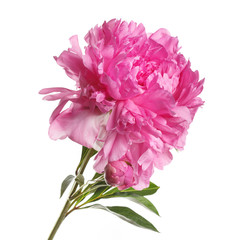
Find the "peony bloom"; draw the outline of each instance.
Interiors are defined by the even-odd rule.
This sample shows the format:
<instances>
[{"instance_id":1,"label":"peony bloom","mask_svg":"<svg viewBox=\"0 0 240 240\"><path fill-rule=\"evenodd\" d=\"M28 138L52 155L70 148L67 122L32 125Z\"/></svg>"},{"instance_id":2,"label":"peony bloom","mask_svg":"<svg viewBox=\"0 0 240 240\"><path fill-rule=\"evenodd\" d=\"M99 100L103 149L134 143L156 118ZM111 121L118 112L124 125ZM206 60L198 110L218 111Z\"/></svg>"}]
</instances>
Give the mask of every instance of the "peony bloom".
<instances>
[{"instance_id":1,"label":"peony bloom","mask_svg":"<svg viewBox=\"0 0 240 240\"><path fill-rule=\"evenodd\" d=\"M107 165L105 168L105 179L108 184L113 186L117 186L119 189L120 190L131 187L132 186L133 178L133 170L131 166L125 161L121 160L119 160L107 164Z\"/></svg>"},{"instance_id":2,"label":"peony bloom","mask_svg":"<svg viewBox=\"0 0 240 240\"><path fill-rule=\"evenodd\" d=\"M80 49L77 36L73 36L70 40L72 47L54 59L58 64L65 69L66 74L76 82L76 91L63 88L56 88L44 89L39 92L43 94L55 93L44 98L48 100L60 100L59 105L54 111L50 119L49 135L54 140L68 137L72 140L89 148L94 148L100 152L95 156L96 161L94 167L97 172L101 173L105 172L106 180L122 189L132 186L136 189L140 190L148 186L155 167L161 169L172 160L171 149L175 148L180 150L184 148L187 131L197 110L204 102L197 96L202 92L204 80L199 81L198 71L193 72L190 67L190 62L185 59L183 55L179 53L178 41L177 37L172 37L166 29L160 29L152 34L147 34L143 25L132 22L128 23L124 21L114 19L108 22L104 22L102 26L97 26L89 31L85 38L87 45L84 56ZM65 104L70 101L70 107L63 111Z\"/></svg>"}]
</instances>

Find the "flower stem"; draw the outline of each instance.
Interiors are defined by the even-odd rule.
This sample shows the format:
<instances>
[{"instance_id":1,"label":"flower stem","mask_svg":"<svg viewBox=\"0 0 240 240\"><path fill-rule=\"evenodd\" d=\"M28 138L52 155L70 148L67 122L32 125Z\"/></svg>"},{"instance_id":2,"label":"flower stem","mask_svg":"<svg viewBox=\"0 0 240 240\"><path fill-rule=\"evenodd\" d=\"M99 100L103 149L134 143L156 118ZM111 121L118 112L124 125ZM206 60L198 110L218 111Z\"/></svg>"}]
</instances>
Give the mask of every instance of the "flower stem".
<instances>
[{"instance_id":1,"label":"flower stem","mask_svg":"<svg viewBox=\"0 0 240 240\"><path fill-rule=\"evenodd\" d=\"M84 171L86 167L89 160L95 151L94 149L89 149L83 160L81 165L78 170L78 174L83 174Z\"/></svg>"},{"instance_id":2,"label":"flower stem","mask_svg":"<svg viewBox=\"0 0 240 240\"><path fill-rule=\"evenodd\" d=\"M54 237L61 224L67 215L67 213L69 209L71 206L71 202L70 198L75 192L78 186L78 182L75 181L73 185L68 198L57 220L49 236L48 240L52 240ZM90 158L91 158L92 154L95 150L93 149L89 149L82 162L82 163L79 168L77 172L79 173L77 174L83 174L84 171Z\"/></svg>"},{"instance_id":3,"label":"flower stem","mask_svg":"<svg viewBox=\"0 0 240 240\"><path fill-rule=\"evenodd\" d=\"M68 200L67 200L60 214L59 218L58 218L56 223L55 224L55 225L50 234L48 240L52 240L54 237L58 229L63 221L68 210L70 205L70 201Z\"/></svg>"}]
</instances>

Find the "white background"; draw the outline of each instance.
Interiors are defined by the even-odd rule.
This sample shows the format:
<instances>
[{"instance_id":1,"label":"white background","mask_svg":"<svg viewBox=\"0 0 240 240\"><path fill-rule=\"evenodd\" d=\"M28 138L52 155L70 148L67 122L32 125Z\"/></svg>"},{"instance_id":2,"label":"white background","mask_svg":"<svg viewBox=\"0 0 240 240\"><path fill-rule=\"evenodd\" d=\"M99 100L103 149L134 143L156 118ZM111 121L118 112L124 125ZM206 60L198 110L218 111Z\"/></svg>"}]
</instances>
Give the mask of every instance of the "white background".
<instances>
[{"instance_id":1,"label":"white background","mask_svg":"<svg viewBox=\"0 0 240 240\"><path fill-rule=\"evenodd\" d=\"M59 200L59 190L61 182L65 176L74 172L81 153L81 147L75 143L68 140L54 142L48 138L48 119L57 102L43 102L37 92L43 88L56 86L74 88L74 83L54 61L52 56L57 55L70 46L68 40L70 36L78 34L82 47L84 36L91 27L113 18L121 18L127 21L133 20L145 25L147 32L153 32L162 27L167 28L173 36L178 36L182 47L181 52L191 60L193 70L199 69L201 78L207 78L202 96L206 104L198 112L190 128L184 152L174 153L174 161L162 171L156 171L152 180L162 188L151 199L160 212L160 218L133 204L128 205L151 221L160 230L160 234L135 227L102 210L86 210L73 213L65 220L56 236L55 240L100 239L158 239L165 240L240 239L239 226L240 206L239 185L240 181L239 146L240 127L239 104L240 59L239 8L237 0L221 1L192 1L151 0L143 1L123 0L119 1L93 0L83 1L79 0L57 1L45 0L37 1L18 0L13 1L2 1L0 5L0 60L1 78L0 89L1 115L0 119L1 137L0 183L1 188L0 239L46 240L49 233L64 203L64 199ZM105 200L104 205L127 205L127 200ZM88 167L87 174L92 174L91 163Z\"/></svg>"}]
</instances>

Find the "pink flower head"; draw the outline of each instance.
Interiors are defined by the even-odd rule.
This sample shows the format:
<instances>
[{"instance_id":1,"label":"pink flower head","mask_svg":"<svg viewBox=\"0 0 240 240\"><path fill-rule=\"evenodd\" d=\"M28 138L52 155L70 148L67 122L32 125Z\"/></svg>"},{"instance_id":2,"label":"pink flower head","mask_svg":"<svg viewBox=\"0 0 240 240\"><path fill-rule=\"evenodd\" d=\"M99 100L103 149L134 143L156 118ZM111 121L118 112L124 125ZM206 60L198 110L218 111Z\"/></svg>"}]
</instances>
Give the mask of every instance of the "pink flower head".
<instances>
[{"instance_id":1,"label":"pink flower head","mask_svg":"<svg viewBox=\"0 0 240 240\"><path fill-rule=\"evenodd\" d=\"M106 167L105 168L105 179L108 184L114 186L118 187L119 189L120 190L131 187L133 184L133 170L131 166L125 161L121 160L117 161L116 161L108 163Z\"/></svg>"},{"instance_id":2,"label":"pink flower head","mask_svg":"<svg viewBox=\"0 0 240 240\"><path fill-rule=\"evenodd\" d=\"M185 59L183 55L179 53L178 41L177 37L172 37L166 29L160 29L154 33L147 34L143 25L132 22L128 23L124 21L114 19L108 22L104 22L102 26L97 26L89 31L85 38L87 46L83 55L80 49L77 36L73 36L70 40L72 47L55 58L58 64L65 69L66 74L76 82L76 91L63 88L56 88L44 89L39 93L46 94L55 92L57 94L45 96L45 100L60 100L50 119L49 135L53 139L59 139L68 138L89 148L94 148L99 151L95 158L95 170L108 176L106 171L113 168L122 169L118 165L113 167L114 162L125 161L131 165L133 177L127 184L122 180L115 184L122 189L131 186L138 190L148 186L154 167L161 169L172 160L170 150L174 148L183 150L188 128L194 117L197 110L204 102L197 96L202 92L204 80L199 81L198 71L193 72L190 67L190 62ZM72 105L64 111L65 104L70 101ZM127 173L126 169L121 173Z\"/></svg>"}]
</instances>

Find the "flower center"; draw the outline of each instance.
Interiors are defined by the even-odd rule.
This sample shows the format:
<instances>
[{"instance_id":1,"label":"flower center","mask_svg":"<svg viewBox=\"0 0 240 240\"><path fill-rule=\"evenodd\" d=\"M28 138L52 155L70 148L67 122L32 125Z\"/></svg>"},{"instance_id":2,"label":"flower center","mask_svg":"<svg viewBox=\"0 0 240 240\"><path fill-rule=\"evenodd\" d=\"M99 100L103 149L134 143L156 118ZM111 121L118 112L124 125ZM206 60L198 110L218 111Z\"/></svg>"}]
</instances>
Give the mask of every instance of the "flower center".
<instances>
[{"instance_id":1,"label":"flower center","mask_svg":"<svg viewBox=\"0 0 240 240\"><path fill-rule=\"evenodd\" d=\"M134 64L134 66L139 66L139 71L136 76L137 80L139 85L144 86L145 86L147 78L158 68L158 64L156 62L152 61L147 61L143 59L138 59Z\"/></svg>"}]
</instances>

